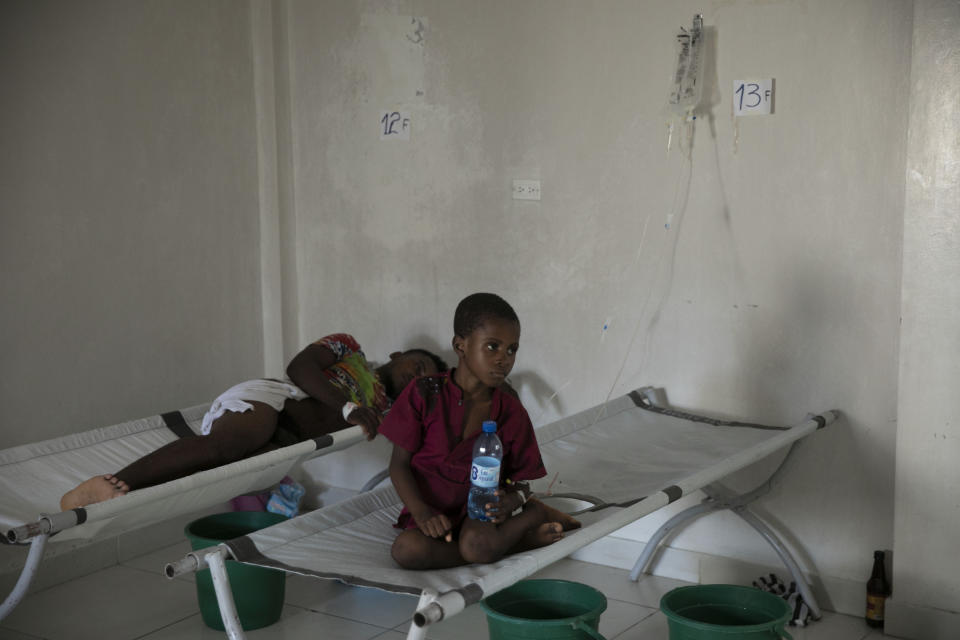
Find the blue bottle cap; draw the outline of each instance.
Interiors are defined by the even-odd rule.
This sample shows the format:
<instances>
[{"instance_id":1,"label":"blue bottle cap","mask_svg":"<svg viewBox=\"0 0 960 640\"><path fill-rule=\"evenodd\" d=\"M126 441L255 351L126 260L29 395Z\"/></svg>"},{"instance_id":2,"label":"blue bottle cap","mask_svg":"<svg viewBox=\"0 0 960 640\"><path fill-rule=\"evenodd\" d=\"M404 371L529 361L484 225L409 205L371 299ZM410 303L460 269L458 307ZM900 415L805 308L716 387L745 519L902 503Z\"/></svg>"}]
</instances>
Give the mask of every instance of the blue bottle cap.
<instances>
[{"instance_id":1,"label":"blue bottle cap","mask_svg":"<svg viewBox=\"0 0 960 640\"><path fill-rule=\"evenodd\" d=\"M492 433L496 432L496 422L491 420L487 420L482 423L482 431L486 433Z\"/></svg>"}]
</instances>

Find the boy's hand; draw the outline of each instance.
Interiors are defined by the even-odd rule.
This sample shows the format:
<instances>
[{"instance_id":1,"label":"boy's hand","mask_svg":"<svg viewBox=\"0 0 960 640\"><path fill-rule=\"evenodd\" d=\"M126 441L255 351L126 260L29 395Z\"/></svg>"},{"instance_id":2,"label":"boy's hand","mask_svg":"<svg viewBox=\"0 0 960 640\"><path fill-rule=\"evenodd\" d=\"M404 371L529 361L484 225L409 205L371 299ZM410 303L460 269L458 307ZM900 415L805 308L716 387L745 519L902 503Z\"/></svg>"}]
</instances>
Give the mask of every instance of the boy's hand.
<instances>
[{"instance_id":1,"label":"boy's hand","mask_svg":"<svg viewBox=\"0 0 960 640\"><path fill-rule=\"evenodd\" d=\"M443 514L435 514L429 513L419 517L414 514L414 519L422 533L433 538L443 538L448 542L452 541L452 525L449 519Z\"/></svg>"},{"instance_id":2,"label":"boy's hand","mask_svg":"<svg viewBox=\"0 0 960 640\"><path fill-rule=\"evenodd\" d=\"M498 488L495 493L498 500L496 503L487 503L485 506L485 514L489 520L495 524L500 524L509 518L515 510L521 506L520 498L513 492L506 492L502 488ZM512 509L509 505L513 505Z\"/></svg>"},{"instance_id":3,"label":"boy's hand","mask_svg":"<svg viewBox=\"0 0 960 640\"><path fill-rule=\"evenodd\" d=\"M360 426L368 441L372 440L376 437L379 425L382 419L381 414L375 410L369 407L357 407L347 416L347 423Z\"/></svg>"}]
</instances>

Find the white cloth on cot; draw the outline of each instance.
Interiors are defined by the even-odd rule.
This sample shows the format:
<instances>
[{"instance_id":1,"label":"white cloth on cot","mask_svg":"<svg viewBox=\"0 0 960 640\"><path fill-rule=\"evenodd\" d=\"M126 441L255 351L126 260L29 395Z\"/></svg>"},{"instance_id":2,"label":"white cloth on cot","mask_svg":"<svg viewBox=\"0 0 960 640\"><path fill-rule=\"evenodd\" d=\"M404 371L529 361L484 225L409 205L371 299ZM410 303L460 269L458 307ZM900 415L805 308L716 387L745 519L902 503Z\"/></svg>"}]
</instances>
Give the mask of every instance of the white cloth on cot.
<instances>
[{"instance_id":1,"label":"white cloth on cot","mask_svg":"<svg viewBox=\"0 0 960 640\"><path fill-rule=\"evenodd\" d=\"M297 400L303 399L308 396L304 391L289 381L281 381L265 379L256 379L243 382L232 387L225 391L214 401L202 420L201 432L204 436L209 434L214 421L220 417L227 411L242 413L254 409L251 400L267 404L277 411L281 411L287 398Z\"/></svg>"}]
</instances>

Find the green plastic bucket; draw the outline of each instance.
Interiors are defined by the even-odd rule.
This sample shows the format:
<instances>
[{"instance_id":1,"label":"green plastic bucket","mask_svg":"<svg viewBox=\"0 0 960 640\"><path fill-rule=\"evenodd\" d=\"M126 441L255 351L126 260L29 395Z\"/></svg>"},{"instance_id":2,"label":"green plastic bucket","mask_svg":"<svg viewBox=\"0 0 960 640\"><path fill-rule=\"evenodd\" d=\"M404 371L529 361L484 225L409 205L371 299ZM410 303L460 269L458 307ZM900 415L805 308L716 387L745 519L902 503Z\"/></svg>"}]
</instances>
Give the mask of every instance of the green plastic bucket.
<instances>
[{"instance_id":1,"label":"green plastic bucket","mask_svg":"<svg viewBox=\"0 0 960 640\"><path fill-rule=\"evenodd\" d=\"M751 587L732 585L697 585L677 588L664 595L660 602L660 610L668 617L669 640L778 640L782 638L793 639L783 628L791 615L790 607L785 600L773 594Z\"/></svg>"},{"instance_id":2,"label":"green plastic bucket","mask_svg":"<svg viewBox=\"0 0 960 640\"><path fill-rule=\"evenodd\" d=\"M599 617L608 605L604 595L596 589L580 583L562 580L539 579L522 581L483 600L481 604L487 615L490 640L514 640L527 639L550 640L584 640L588 639L605 640L598 631Z\"/></svg>"},{"instance_id":3,"label":"green plastic bucket","mask_svg":"<svg viewBox=\"0 0 960 640\"><path fill-rule=\"evenodd\" d=\"M226 569L240 622L243 630L252 630L267 626L277 621L281 616L285 593L285 572L246 565L232 560L226 560ZM251 533L286 520L285 516L268 512L242 512L238 511L212 515L190 522L184 529L194 551ZM209 627L221 631L225 630L218 606L210 570L206 569L196 573L196 585L199 605L203 621Z\"/></svg>"}]
</instances>

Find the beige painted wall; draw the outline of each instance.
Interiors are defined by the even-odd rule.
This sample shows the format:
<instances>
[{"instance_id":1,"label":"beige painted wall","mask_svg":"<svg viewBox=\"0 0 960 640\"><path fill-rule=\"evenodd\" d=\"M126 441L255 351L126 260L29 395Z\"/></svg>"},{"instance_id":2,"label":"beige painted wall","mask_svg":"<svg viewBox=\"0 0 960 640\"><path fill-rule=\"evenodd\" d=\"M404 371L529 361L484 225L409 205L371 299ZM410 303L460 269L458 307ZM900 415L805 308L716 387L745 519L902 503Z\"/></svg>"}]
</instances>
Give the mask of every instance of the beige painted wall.
<instances>
[{"instance_id":1,"label":"beige painted wall","mask_svg":"<svg viewBox=\"0 0 960 640\"><path fill-rule=\"evenodd\" d=\"M960 535L960 464L960 401L956 392L960 378L960 241L960 17L960 1L928 0L916 3L914 27L904 223L902 320L898 414L893 574L895 594L890 604L887 629L898 636L921 639L955 638L960 617L960 562L955 545Z\"/></svg>"},{"instance_id":2,"label":"beige painted wall","mask_svg":"<svg viewBox=\"0 0 960 640\"><path fill-rule=\"evenodd\" d=\"M801 557L819 572L862 588L875 548L891 548L902 212L912 8L904 2L457 2L290 2L289 15L301 342L334 329L351 328L374 357L420 342L444 348L451 337L452 312L460 297L477 290L496 290L515 304L524 327L515 380L536 423L573 412L644 384L664 386L675 405L770 421L798 421L806 412L839 407L847 418L802 447L788 481L765 506L768 515L794 533ZM676 146L667 154L665 104L675 57L673 33L700 9L714 38L708 109L697 122L690 162ZM699 522L672 541L674 546L776 565L777 560L750 529L728 517ZM776 78L776 115L731 122L732 81L753 77ZM410 141L380 140L379 118L392 109L410 114ZM511 200L512 179L541 179L542 199L538 204ZM653 525L641 522L621 535L643 540ZM425 21L424 41L418 44L411 12Z\"/></svg>"},{"instance_id":3,"label":"beige painted wall","mask_svg":"<svg viewBox=\"0 0 960 640\"><path fill-rule=\"evenodd\" d=\"M913 4L896 0L663 2L543 0L156 2L7 2L0 11L0 265L1 447L205 401L236 380L272 372L309 339L349 329L379 361L392 349L422 344L450 354L451 314L460 297L475 290L497 290L515 304L525 328L514 381L537 424L639 386L657 384L680 406L769 421L798 421L806 411L840 408L846 418L807 442L761 514L792 532L791 543L806 566L819 573L839 605L856 614L873 548L896 548L894 579L919 594L955 594L957 566L943 559L960 521L937 475L924 474L930 433L952 437L946 394L956 387L949 303L956 292L937 288L956 236L950 224L950 192L953 150L924 151L925 108L907 100L940 62L911 63L911 40L937 36L933 10L955 11L954 1L922 0L915 34ZM706 102L689 155L675 143L667 153L665 102L675 57L672 35L700 10L710 31ZM672 540L672 548L774 565L774 555L732 517L711 516ZM734 79L776 78L776 114L733 122L729 108ZM387 447L379 442L318 473L353 487L384 464ZM410 115L410 141L380 140L379 118L393 109ZM541 179L540 203L512 201L511 180ZM939 191L919 180L930 152L944 169ZM620 541L643 541L664 515L619 532ZM935 515L914 519L917 489L934 496ZM946 438L939 448L944 474L960 454ZM743 487L761 475L756 468L734 480Z\"/></svg>"},{"instance_id":4,"label":"beige painted wall","mask_svg":"<svg viewBox=\"0 0 960 640\"><path fill-rule=\"evenodd\" d=\"M233 2L125 2L86 0L82 2L6 1L0 8L0 268L0 447L39 440L208 401L227 385L262 373L256 142L249 15Z\"/></svg>"}]
</instances>

